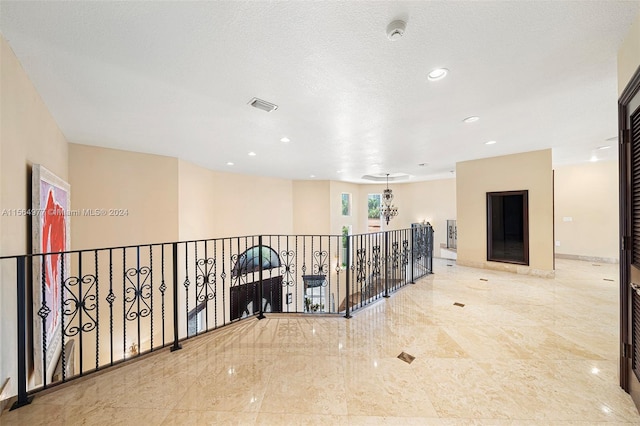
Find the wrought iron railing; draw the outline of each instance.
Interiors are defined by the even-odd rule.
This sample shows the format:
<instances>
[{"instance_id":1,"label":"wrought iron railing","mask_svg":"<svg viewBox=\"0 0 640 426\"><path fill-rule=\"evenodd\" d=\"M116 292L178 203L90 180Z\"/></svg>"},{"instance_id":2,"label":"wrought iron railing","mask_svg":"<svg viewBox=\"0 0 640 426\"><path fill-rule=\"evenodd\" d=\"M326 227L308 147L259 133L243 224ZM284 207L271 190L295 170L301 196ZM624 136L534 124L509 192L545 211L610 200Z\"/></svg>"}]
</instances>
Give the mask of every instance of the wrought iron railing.
<instances>
[{"instance_id":1,"label":"wrought iron railing","mask_svg":"<svg viewBox=\"0 0 640 426\"><path fill-rule=\"evenodd\" d=\"M263 318L268 312L341 314L349 318L353 312L432 272L433 230L429 225L400 230L349 236L303 235L265 235L153 244L5 257L0 258L4 280L15 281L17 288L18 399L15 408L29 403L30 394L168 346L173 350L179 350L181 341L249 317Z\"/></svg>"}]
</instances>

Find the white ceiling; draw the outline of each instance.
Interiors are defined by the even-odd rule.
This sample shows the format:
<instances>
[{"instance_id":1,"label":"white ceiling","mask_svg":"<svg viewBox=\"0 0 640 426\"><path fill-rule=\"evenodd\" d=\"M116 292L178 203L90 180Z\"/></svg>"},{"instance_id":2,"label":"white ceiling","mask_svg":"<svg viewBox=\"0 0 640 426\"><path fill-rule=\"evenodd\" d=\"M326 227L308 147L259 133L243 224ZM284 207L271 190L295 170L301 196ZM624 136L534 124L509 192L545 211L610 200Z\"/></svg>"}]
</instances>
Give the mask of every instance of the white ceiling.
<instances>
[{"instance_id":1,"label":"white ceiling","mask_svg":"<svg viewBox=\"0 0 640 426\"><path fill-rule=\"evenodd\" d=\"M217 170L296 179L329 179L360 182L362 175L376 173L407 173L417 180L449 177L459 161L553 147L554 165L588 161L594 154L600 159L616 159L616 143L604 141L617 135L617 51L640 7L640 1L526 2L135 2L0 2L0 29L21 62L69 142L174 156ZM394 43L386 39L386 25L395 18L408 21L405 36ZM255 96L280 106L270 114L246 105ZM447 79L429 82L426 73L438 66L450 69ZM468 125L461 119L475 114L481 119ZM612 145L609 150L595 150L602 145Z\"/></svg>"}]
</instances>

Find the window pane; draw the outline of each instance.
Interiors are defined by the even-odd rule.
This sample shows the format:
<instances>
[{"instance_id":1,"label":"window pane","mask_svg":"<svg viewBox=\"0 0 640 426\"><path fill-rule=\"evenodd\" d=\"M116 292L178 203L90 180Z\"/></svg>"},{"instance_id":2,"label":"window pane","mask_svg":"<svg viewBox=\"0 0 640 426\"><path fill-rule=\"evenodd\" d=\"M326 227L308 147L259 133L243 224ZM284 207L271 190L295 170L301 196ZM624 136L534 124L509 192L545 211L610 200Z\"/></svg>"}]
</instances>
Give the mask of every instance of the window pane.
<instances>
[{"instance_id":1,"label":"window pane","mask_svg":"<svg viewBox=\"0 0 640 426\"><path fill-rule=\"evenodd\" d=\"M342 193L342 215L345 216L350 216L351 214L351 194L347 193Z\"/></svg>"},{"instance_id":2,"label":"window pane","mask_svg":"<svg viewBox=\"0 0 640 426\"><path fill-rule=\"evenodd\" d=\"M368 194L368 232L376 232L380 231L381 227L380 213L381 201L381 194Z\"/></svg>"}]
</instances>

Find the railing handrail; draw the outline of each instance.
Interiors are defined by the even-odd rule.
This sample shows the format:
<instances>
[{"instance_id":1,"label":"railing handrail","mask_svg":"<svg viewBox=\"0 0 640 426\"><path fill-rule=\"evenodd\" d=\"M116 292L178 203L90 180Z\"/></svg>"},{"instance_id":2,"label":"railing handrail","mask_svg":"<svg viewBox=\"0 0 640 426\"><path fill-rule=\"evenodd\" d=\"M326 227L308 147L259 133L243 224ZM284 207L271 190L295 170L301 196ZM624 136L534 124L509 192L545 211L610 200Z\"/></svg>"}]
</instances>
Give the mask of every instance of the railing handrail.
<instances>
[{"instance_id":1,"label":"railing handrail","mask_svg":"<svg viewBox=\"0 0 640 426\"><path fill-rule=\"evenodd\" d=\"M138 248L178 244L198 243L205 242L236 239L266 237L322 237L327 238L350 237L355 237L378 234L383 234L386 232L410 231L416 228L402 228L392 230L372 232L371 233L351 234L346 236L341 234L255 234L240 236L219 237L193 240L171 241L166 242L150 243L135 244L120 246L114 246L94 248L79 249L75 249L67 251L47 252L41 253L31 253L11 255L0 256L0 260L13 259L20 257L36 257L48 255L67 254L74 254L88 252L108 250L117 250L121 249ZM420 225L426 227L431 227L431 225Z\"/></svg>"},{"instance_id":2,"label":"railing handrail","mask_svg":"<svg viewBox=\"0 0 640 426\"><path fill-rule=\"evenodd\" d=\"M172 351L181 349L181 341L250 317L264 318L266 312L295 313L332 313L351 318L351 313L392 293L417 278L433 273L433 227L427 223L412 227L359 234L260 234L62 251L1 256L0 261L14 262L17 304L17 400L13 408L28 404L32 393L123 362L128 358L170 346ZM310 284L304 280L311 275L327 277L320 285ZM60 361L61 378L54 379L51 367L56 367ZM38 371L41 376L29 385L29 371ZM67 344L77 338L76 347L67 354ZM33 327L31 334L26 333L29 326ZM34 300L27 298L30 290ZM79 371L75 373L76 359ZM415 274L416 265L421 271ZM32 370L26 364L32 362Z\"/></svg>"}]
</instances>

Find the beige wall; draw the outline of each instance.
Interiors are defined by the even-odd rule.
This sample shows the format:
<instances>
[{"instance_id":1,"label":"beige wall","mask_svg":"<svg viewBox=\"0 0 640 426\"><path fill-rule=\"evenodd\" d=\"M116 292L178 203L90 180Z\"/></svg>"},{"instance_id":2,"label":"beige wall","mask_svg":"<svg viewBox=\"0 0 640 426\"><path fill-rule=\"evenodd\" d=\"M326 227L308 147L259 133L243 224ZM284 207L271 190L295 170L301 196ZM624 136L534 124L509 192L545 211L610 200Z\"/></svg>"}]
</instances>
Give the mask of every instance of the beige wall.
<instances>
[{"instance_id":1,"label":"beige wall","mask_svg":"<svg viewBox=\"0 0 640 426\"><path fill-rule=\"evenodd\" d=\"M340 235L342 231L342 226L352 226L352 234L366 232L366 228L362 229L364 224L366 226L365 216L366 214L366 204L363 205L360 201L360 193L362 185L334 181L330 181L330 198L329 202L330 216L330 234L335 235ZM342 193L347 193L351 194L351 214L348 216L342 216Z\"/></svg>"},{"instance_id":2,"label":"beige wall","mask_svg":"<svg viewBox=\"0 0 640 426\"><path fill-rule=\"evenodd\" d=\"M458 247L458 263L464 265L508 270L516 272L553 275L553 211L551 149L457 163L456 168ZM529 267L518 266L487 261L486 244L486 193L496 191L508 191L511 190L529 190Z\"/></svg>"},{"instance_id":3,"label":"beige wall","mask_svg":"<svg viewBox=\"0 0 640 426\"><path fill-rule=\"evenodd\" d=\"M62 179L68 180L67 142L48 110L4 38L0 37L0 168L1 174L0 209L26 209L31 207L31 166L38 163L43 165ZM16 393L15 371L17 367L15 351L16 343L15 325L16 311L15 265L0 261L2 277L0 284L0 341L3 349L0 353L0 387L7 378L11 378L0 400L10 397ZM0 216L0 255L24 254L30 251L30 217L9 214Z\"/></svg>"},{"instance_id":4,"label":"beige wall","mask_svg":"<svg viewBox=\"0 0 640 426\"><path fill-rule=\"evenodd\" d=\"M126 209L126 215L97 217L81 215L72 218L72 248L77 249L112 246L271 233L291 234L293 206L292 182L288 180L217 172L175 158L81 145L70 144L69 152L73 210L82 212L83 209Z\"/></svg>"},{"instance_id":5,"label":"beige wall","mask_svg":"<svg viewBox=\"0 0 640 426\"><path fill-rule=\"evenodd\" d=\"M640 65L640 13L639 13L620 47L618 54L618 93L621 94L633 75Z\"/></svg>"},{"instance_id":6,"label":"beige wall","mask_svg":"<svg viewBox=\"0 0 640 426\"><path fill-rule=\"evenodd\" d=\"M82 249L173 241L178 240L178 160L174 158L83 145L69 144L69 178L72 189L71 193L72 209L80 212L84 209L124 209L127 213L122 216L91 216L83 214L71 218L72 249Z\"/></svg>"},{"instance_id":7,"label":"beige wall","mask_svg":"<svg viewBox=\"0 0 640 426\"><path fill-rule=\"evenodd\" d=\"M431 223L434 229L434 257L440 257L440 244L446 244L447 236L446 229L446 220L456 219L456 179L450 179L429 181L410 183L399 185L396 200L400 215L394 220L398 219L398 225L402 228L410 227L412 223L417 223L425 220Z\"/></svg>"},{"instance_id":8,"label":"beige wall","mask_svg":"<svg viewBox=\"0 0 640 426\"><path fill-rule=\"evenodd\" d=\"M295 181L292 183L293 191L293 232L296 234L309 234L326 235L331 233L331 222L330 199L331 186L329 181Z\"/></svg>"},{"instance_id":9,"label":"beige wall","mask_svg":"<svg viewBox=\"0 0 640 426\"><path fill-rule=\"evenodd\" d=\"M561 244L555 248L558 255L568 255L591 258L591 257L613 262L618 260L618 166L617 161L600 162L558 167L555 168L555 241Z\"/></svg>"},{"instance_id":10,"label":"beige wall","mask_svg":"<svg viewBox=\"0 0 640 426\"><path fill-rule=\"evenodd\" d=\"M216 191L213 186L214 178L214 172L185 161L179 159L178 166L178 179L179 241L213 238L216 234L215 222L213 217L216 210L217 200Z\"/></svg>"},{"instance_id":11,"label":"beige wall","mask_svg":"<svg viewBox=\"0 0 640 426\"><path fill-rule=\"evenodd\" d=\"M212 172L212 181L210 186L204 185L200 186L199 196L214 198L216 208L213 213L215 237L230 237L243 235L272 234L293 234L293 216L294 212L293 193L293 184L291 180L220 172ZM181 215L186 214L181 207Z\"/></svg>"}]
</instances>

